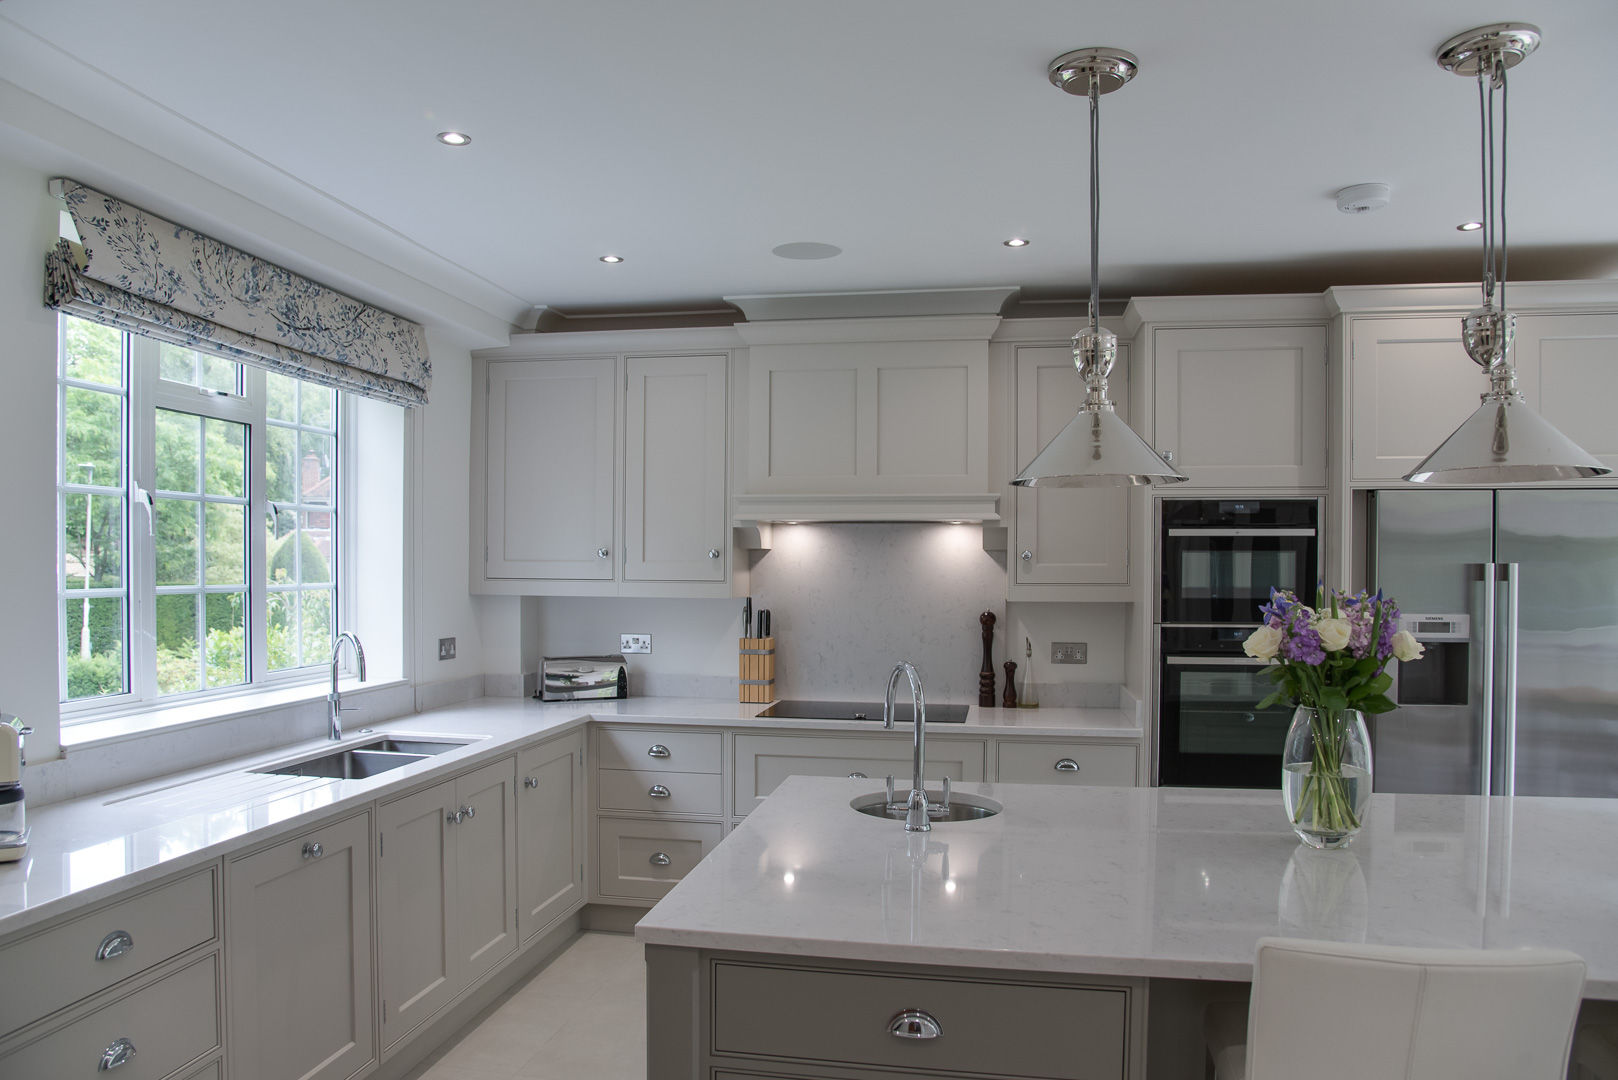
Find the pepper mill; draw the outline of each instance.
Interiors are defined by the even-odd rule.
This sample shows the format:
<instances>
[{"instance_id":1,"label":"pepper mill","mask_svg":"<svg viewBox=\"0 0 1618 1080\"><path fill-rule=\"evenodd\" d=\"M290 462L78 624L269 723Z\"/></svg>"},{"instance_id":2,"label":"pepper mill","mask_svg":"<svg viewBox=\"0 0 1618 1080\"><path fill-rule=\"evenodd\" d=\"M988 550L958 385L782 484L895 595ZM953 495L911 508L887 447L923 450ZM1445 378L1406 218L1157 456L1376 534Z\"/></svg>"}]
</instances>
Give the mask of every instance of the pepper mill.
<instances>
[{"instance_id":1,"label":"pepper mill","mask_svg":"<svg viewBox=\"0 0 1618 1080\"><path fill-rule=\"evenodd\" d=\"M979 707L994 707L995 677L991 650L993 633L996 617L992 611L985 611L979 617L982 633L983 652L979 677L979 688L978 703Z\"/></svg>"},{"instance_id":2,"label":"pepper mill","mask_svg":"<svg viewBox=\"0 0 1618 1080\"><path fill-rule=\"evenodd\" d=\"M1017 667L1016 662L1008 660L1003 665L1006 676L1006 681L1002 699L1002 708L1018 708L1015 686L1015 671Z\"/></svg>"}]
</instances>

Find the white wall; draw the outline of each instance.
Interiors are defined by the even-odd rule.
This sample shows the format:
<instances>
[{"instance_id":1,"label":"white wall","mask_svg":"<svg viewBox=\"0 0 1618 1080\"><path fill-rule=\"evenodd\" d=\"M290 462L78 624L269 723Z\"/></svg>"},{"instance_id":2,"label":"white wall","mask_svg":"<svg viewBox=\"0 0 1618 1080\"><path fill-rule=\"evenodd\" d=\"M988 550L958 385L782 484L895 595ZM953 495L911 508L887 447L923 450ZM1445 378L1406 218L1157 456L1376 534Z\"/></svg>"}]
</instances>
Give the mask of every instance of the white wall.
<instances>
[{"instance_id":1,"label":"white wall","mask_svg":"<svg viewBox=\"0 0 1618 1080\"><path fill-rule=\"evenodd\" d=\"M55 397L56 315L43 305L43 258L56 237L58 203L47 194L45 175L0 156L0 514L0 710L20 716L36 729L25 747L31 761L55 757L58 746L58 679L56 595L56 414Z\"/></svg>"}]
</instances>

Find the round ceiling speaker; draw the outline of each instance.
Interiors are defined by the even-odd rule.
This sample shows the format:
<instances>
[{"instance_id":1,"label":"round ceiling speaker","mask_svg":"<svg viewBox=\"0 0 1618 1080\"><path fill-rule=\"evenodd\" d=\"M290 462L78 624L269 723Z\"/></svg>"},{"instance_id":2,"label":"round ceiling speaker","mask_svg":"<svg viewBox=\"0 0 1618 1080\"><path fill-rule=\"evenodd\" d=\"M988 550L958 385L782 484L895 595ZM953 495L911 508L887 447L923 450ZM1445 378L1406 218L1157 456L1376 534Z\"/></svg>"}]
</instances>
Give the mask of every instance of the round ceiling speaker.
<instances>
[{"instance_id":1,"label":"round ceiling speaker","mask_svg":"<svg viewBox=\"0 0 1618 1080\"><path fill-rule=\"evenodd\" d=\"M1391 190L1389 185L1381 183L1366 183L1346 187L1336 192L1336 206L1339 211L1346 214L1360 214L1378 210L1388 205L1391 200Z\"/></svg>"}]
</instances>

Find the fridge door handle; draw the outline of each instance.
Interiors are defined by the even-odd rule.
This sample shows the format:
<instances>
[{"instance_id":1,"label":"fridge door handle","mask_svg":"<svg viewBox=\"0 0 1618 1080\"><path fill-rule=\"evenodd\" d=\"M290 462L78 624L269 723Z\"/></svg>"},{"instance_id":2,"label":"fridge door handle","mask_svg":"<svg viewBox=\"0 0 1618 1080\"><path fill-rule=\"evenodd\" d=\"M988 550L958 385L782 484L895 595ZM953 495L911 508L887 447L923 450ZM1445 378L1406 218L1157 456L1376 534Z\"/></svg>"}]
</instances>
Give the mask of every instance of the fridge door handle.
<instances>
[{"instance_id":1,"label":"fridge door handle","mask_svg":"<svg viewBox=\"0 0 1618 1080\"><path fill-rule=\"evenodd\" d=\"M1496 576L1498 592L1495 666L1498 676L1498 688L1495 694L1495 708L1499 722L1492 726L1499 736L1493 755L1498 769L1499 781L1493 788L1492 794L1512 796L1515 792L1516 707L1518 666L1518 621L1520 568L1518 563L1497 563Z\"/></svg>"},{"instance_id":2,"label":"fridge door handle","mask_svg":"<svg viewBox=\"0 0 1618 1080\"><path fill-rule=\"evenodd\" d=\"M1473 612L1473 647L1480 655L1479 675L1476 684L1482 702L1473 719L1478 725L1479 747L1479 772L1477 792L1483 795L1491 795L1493 787L1493 749L1495 722L1496 609L1498 594L1498 563L1474 564L1475 580L1482 585L1475 600L1478 609Z\"/></svg>"}]
</instances>

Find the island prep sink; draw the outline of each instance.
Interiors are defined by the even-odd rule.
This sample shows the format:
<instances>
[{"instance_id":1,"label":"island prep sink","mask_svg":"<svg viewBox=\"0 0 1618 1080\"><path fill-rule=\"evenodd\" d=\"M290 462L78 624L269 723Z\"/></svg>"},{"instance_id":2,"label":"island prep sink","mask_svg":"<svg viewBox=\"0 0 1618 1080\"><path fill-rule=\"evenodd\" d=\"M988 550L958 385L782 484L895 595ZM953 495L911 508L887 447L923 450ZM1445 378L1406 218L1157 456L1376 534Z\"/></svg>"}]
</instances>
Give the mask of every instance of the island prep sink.
<instances>
[{"instance_id":1,"label":"island prep sink","mask_svg":"<svg viewBox=\"0 0 1618 1080\"><path fill-rule=\"evenodd\" d=\"M414 737L406 735L399 737L385 736L324 754L251 770L258 773L281 775L346 779L368 778L465 745L474 740Z\"/></svg>"},{"instance_id":2,"label":"island prep sink","mask_svg":"<svg viewBox=\"0 0 1618 1080\"><path fill-rule=\"evenodd\" d=\"M1004 807L993 800L971 794L952 792L947 808L943 804L942 791L927 790L929 823L955 822L985 819L999 814ZM876 792L856 797L850 802L851 809L865 815L902 821L906 818L907 807L904 802L889 803L885 792Z\"/></svg>"}]
</instances>

